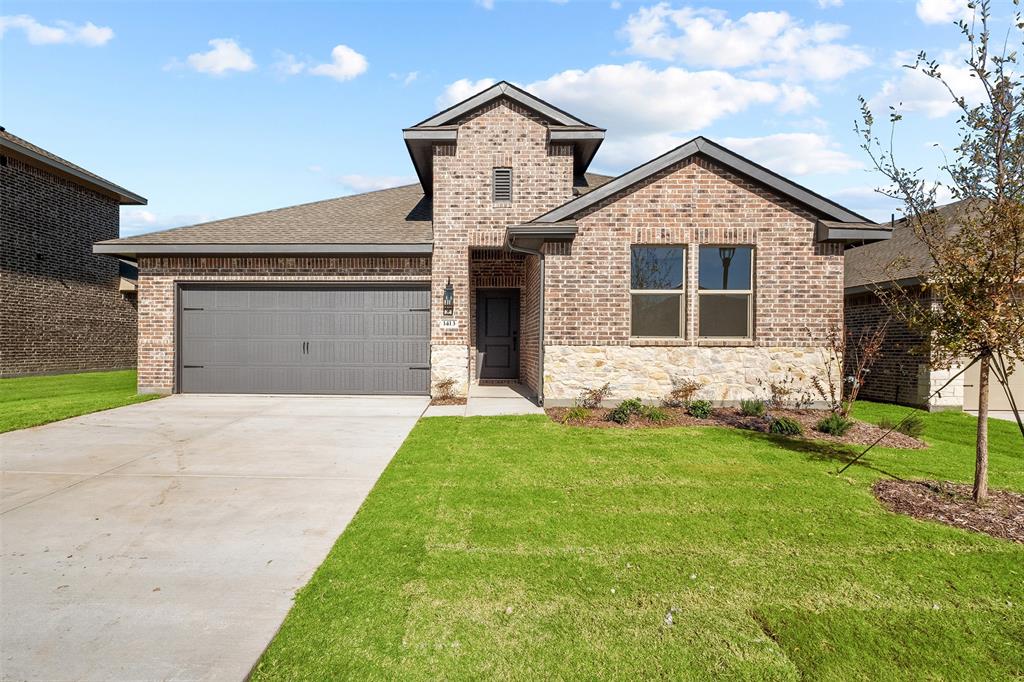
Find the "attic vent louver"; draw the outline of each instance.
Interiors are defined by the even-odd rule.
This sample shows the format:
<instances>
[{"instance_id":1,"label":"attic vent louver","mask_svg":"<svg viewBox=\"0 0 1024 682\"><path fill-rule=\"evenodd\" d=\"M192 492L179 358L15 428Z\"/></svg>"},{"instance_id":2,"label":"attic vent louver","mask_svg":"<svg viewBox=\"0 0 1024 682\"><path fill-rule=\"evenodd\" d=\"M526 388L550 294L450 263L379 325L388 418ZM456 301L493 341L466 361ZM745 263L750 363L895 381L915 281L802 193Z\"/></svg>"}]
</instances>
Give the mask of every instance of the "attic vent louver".
<instances>
[{"instance_id":1,"label":"attic vent louver","mask_svg":"<svg viewBox=\"0 0 1024 682\"><path fill-rule=\"evenodd\" d=\"M512 168L493 168L493 202L512 202Z\"/></svg>"}]
</instances>

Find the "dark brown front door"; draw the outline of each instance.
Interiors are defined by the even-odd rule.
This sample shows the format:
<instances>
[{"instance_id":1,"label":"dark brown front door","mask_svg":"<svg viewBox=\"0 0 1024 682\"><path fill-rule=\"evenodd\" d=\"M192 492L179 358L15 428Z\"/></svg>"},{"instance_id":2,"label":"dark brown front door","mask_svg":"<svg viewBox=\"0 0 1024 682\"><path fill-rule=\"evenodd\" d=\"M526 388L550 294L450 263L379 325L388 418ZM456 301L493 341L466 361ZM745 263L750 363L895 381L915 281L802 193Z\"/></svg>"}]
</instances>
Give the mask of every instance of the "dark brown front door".
<instances>
[{"instance_id":1,"label":"dark brown front door","mask_svg":"<svg viewBox=\"0 0 1024 682\"><path fill-rule=\"evenodd\" d=\"M479 378L484 379L519 379L519 289L480 289L477 293L477 344L479 367Z\"/></svg>"}]
</instances>

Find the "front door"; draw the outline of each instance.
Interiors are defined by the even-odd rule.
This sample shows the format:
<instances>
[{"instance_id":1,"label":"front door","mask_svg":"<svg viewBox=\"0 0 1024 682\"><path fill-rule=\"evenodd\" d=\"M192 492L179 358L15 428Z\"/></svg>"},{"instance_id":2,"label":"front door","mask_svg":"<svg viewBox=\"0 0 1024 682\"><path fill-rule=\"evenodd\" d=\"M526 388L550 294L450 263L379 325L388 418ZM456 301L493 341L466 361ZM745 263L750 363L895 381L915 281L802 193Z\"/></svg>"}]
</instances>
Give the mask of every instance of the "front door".
<instances>
[{"instance_id":1,"label":"front door","mask_svg":"<svg viewBox=\"0 0 1024 682\"><path fill-rule=\"evenodd\" d=\"M479 369L479 379L519 379L519 289L478 289L477 294L477 345Z\"/></svg>"}]
</instances>

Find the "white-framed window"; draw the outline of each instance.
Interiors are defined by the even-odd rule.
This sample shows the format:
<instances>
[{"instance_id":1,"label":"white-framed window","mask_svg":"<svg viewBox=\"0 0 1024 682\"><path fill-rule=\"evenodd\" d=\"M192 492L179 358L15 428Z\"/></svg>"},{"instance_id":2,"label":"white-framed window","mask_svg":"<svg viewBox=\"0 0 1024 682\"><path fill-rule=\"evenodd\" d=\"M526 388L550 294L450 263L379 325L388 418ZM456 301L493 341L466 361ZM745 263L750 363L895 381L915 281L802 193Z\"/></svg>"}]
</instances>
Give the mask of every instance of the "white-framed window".
<instances>
[{"instance_id":1,"label":"white-framed window","mask_svg":"<svg viewBox=\"0 0 1024 682\"><path fill-rule=\"evenodd\" d=\"M753 338L754 250L753 246L729 245L705 245L698 248L698 337L703 338Z\"/></svg>"},{"instance_id":2,"label":"white-framed window","mask_svg":"<svg viewBox=\"0 0 1024 682\"><path fill-rule=\"evenodd\" d=\"M681 245L632 245L631 250L631 337L642 337L684 338L686 325L686 247Z\"/></svg>"}]
</instances>

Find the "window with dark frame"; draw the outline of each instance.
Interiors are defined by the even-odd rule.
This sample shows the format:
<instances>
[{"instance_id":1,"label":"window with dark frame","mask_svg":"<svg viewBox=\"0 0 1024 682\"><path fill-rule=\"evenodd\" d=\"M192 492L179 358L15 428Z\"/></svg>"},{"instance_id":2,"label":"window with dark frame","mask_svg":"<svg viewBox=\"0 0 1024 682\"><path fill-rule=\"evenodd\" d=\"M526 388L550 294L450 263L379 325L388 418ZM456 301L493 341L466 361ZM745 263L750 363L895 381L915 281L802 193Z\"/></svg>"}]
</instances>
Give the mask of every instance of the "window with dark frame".
<instances>
[{"instance_id":1,"label":"window with dark frame","mask_svg":"<svg viewBox=\"0 0 1024 682\"><path fill-rule=\"evenodd\" d=\"M631 337L685 338L685 302L686 247L682 246L660 246L634 245L631 249Z\"/></svg>"},{"instance_id":2,"label":"window with dark frame","mask_svg":"<svg viewBox=\"0 0 1024 682\"><path fill-rule=\"evenodd\" d=\"M753 323L753 271L754 263L752 246L725 245L699 246L698 261L698 336L702 338L751 338Z\"/></svg>"},{"instance_id":3,"label":"window with dark frame","mask_svg":"<svg viewBox=\"0 0 1024 682\"><path fill-rule=\"evenodd\" d=\"M493 169L492 190L493 202L512 202L512 168L502 167Z\"/></svg>"}]
</instances>

